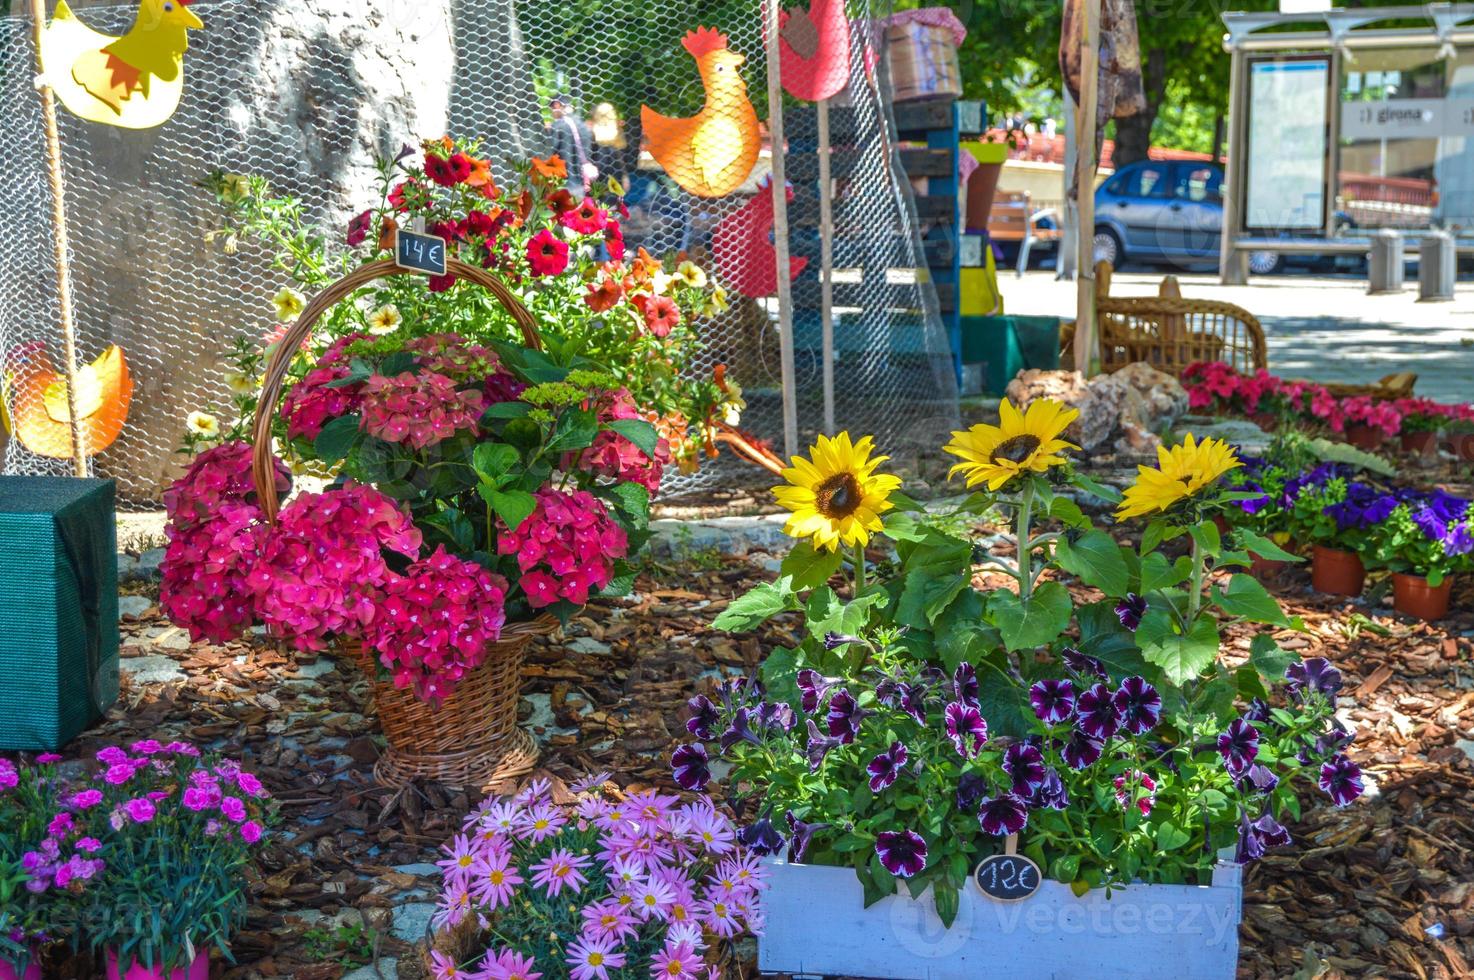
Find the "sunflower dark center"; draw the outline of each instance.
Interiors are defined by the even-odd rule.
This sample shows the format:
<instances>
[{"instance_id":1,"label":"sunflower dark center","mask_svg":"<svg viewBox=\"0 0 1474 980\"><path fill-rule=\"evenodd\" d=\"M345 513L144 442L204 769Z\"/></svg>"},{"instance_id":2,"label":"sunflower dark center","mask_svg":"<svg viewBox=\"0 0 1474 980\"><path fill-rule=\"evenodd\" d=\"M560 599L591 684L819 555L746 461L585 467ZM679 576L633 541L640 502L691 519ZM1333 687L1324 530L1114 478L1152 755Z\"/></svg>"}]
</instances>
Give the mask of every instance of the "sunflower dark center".
<instances>
[{"instance_id":1,"label":"sunflower dark center","mask_svg":"<svg viewBox=\"0 0 1474 980\"><path fill-rule=\"evenodd\" d=\"M841 473L830 477L818 486L815 492L817 510L825 517L836 520L850 517L859 507L863 498L863 493L858 481L852 473Z\"/></svg>"},{"instance_id":2,"label":"sunflower dark center","mask_svg":"<svg viewBox=\"0 0 1474 980\"><path fill-rule=\"evenodd\" d=\"M1017 464L1022 463L1035 451L1040 447L1041 441L1034 435L1025 434L1013 437L1003 442L996 447L990 456L990 461L997 462L1005 460Z\"/></svg>"}]
</instances>

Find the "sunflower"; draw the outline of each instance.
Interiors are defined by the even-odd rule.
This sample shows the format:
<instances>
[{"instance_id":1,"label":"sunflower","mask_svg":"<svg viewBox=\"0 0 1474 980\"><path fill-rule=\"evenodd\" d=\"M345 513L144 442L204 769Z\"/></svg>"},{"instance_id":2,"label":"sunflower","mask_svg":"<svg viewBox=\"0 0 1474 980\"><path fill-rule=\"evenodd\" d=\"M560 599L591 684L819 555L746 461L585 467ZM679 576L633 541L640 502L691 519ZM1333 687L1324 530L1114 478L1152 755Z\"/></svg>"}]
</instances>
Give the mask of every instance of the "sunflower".
<instances>
[{"instance_id":1,"label":"sunflower","mask_svg":"<svg viewBox=\"0 0 1474 980\"><path fill-rule=\"evenodd\" d=\"M866 546L871 534L882 528L880 514L894 507L887 498L902 484L899 477L873 472L889 456L870 457L874 448L871 436L867 436L852 444L848 431L832 438L820 436L810 452L810 459L795 456L782 475L788 483L773 490L778 502L793 513L785 526L785 533L796 538L811 538L816 549L838 550L840 544Z\"/></svg>"},{"instance_id":2,"label":"sunflower","mask_svg":"<svg viewBox=\"0 0 1474 980\"><path fill-rule=\"evenodd\" d=\"M1242 464L1226 442L1210 438L1197 442L1189 433L1183 443L1170 449L1158 447L1158 468L1140 466L1136 483L1125 491L1123 502L1116 515L1118 520L1164 511L1180 501L1196 494Z\"/></svg>"},{"instance_id":3,"label":"sunflower","mask_svg":"<svg viewBox=\"0 0 1474 980\"><path fill-rule=\"evenodd\" d=\"M968 488L986 483L990 491L996 491L1025 471L1042 472L1066 462L1059 452L1080 447L1058 438L1079 415L1079 411L1054 400L1045 399L1035 400L1023 414L1006 399L1000 405L1000 426L979 424L964 432L953 432L953 441L944 449L964 461L953 466L949 476L964 473Z\"/></svg>"}]
</instances>

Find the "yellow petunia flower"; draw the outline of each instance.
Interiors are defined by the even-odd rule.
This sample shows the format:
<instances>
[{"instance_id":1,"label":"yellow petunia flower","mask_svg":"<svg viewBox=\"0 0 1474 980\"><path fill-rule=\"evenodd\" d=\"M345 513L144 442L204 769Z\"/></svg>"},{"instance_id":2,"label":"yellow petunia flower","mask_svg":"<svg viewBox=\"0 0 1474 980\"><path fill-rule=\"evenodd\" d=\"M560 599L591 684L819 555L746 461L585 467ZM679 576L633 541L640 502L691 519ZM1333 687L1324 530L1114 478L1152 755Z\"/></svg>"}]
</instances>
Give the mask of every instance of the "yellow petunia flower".
<instances>
[{"instance_id":1,"label":"yellow petunia flower","mask_svg":"<svg viewBox=\"0 0 1474 980\"><path fill-rule=\"evenodd\" d=\"M289 287L285 287L274 296L272 301L275 308L279 321L285 323L292 322L298 319L305 308L306 304L305 297L299 292Z\"/></svg>"},{"instance_id":2,"label":"yellow petunia flower","mask_svg":"<svg viewBox=\"0 0 1474 980\"><path fill-rule=\"evenodd\" d=\"M1023 414L1006 399L1000 404L1000 426L979 424L964 432L955 432L945 451L961 459L948 475L964 474L968 488L985 483L990 491L997 491L1019 475L1029 471L1041 473L1067 462L1060 452L1079 447L1059 437L1079 415L1079 411L1051 399L1035 400Z\"/></svg>"},{"instance_id":3,"label":"yellow petunia flower","mask_svg":"<svg viewBox=\"0 0 1474 980\"><path fill-rule=\"evenodd\" d=\"M714 316L722 314L730 308L730 304L727 291L719 284L714 286L708 301L708 308L709 314Z\"/></svg>"},{"instance_id":4,"label":"yellow petunia flower","mask_svg":"<svg viewBox=\"0 0 1474 980\"><path fill-rule=\"evenodd\" d=\"M709 280L706 272L692 261L687 260L680 263L674 277L690 288L703 289L708 285Z\"/></svg>"},{"instance_id":5,"label":"yellow petunia flower","mask_svg":"<svg viewBox=\"0 0 1474 980\"><path fill-rule=\"evenodd\" d=\"M186 419L187 429L194 435L205 437L216 437L220 431L220 426L217 418L209 413L198 411L190 412Z\"/></svg>"},{"instance_id":6,"label":"yellow petunia flower","mask_svg":"<svg viewBox=\"0 0 1474 980\"><path fill-rule=\"evenodd\" d=\"M874 449L872 437L866 436L853 444L847 431L832 438L821 436L810 451L810 458L792 457L790 467L781 474L788 483L772 489L779 503L793 513L783 530L792 537L812 539L815 549L838 550L840 544L866 546L872 534L882 529L880 515L894 506L887 498L902 485L899 477L873 472L888 456L870 456Z\"/></svg>"},{"instance_id":7,"label":"yellow petunia flower","mask_svg":"<svg viewBox=\"0 0 1474 980\"><path fill-rule=\"evenodd\" d=\"M394 332L402 324L403 317L395 304L385 304L372 312L367 319L369 334L376 336L383 336Z\"/></svg>"},{"instance_id":8,"label":"yellow petunia flower","mask_svg":"<svg viewBox=\"0 0 1474 980\"><path fill-rule=\"evenodd\" d=\"M1218 481L1223 475L1242 465L1231 447L1225 442L1209 438L1197 443L1189 433L1183 443L1170 449L1158 446L1158 467L1141 466L1135 483L1125 491L1123 501L1116 515L1118 520L1164 511Z\"/></svg>"}]
</instances>

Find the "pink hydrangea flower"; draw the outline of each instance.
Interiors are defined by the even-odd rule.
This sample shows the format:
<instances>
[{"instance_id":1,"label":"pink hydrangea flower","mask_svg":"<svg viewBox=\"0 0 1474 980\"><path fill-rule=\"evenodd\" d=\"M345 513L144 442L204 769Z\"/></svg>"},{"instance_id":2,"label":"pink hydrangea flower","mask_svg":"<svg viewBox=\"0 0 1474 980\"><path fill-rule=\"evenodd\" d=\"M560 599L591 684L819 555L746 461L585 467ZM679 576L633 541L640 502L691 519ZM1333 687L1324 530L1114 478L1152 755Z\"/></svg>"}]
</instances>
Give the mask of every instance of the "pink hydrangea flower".
<instances>
[{"instance_id":1,"label":"pink hydrangea flower","mask_svg":"<svg viewBox=\"0 0 1474 980\"><path fill-rule=\"evenodd\" d=\"M449 555L442 546L430 557L416 563L387 584L365 639L402 689L413 686L419 698L438 702L485 659L489 645L498 640L505 622L506 581L477 564Z\"/></svg>"},{"instance_id":2,"label":"pink hydrangea flower","mask_svg":"<svg viewBox=\"0 0 1474 980\"><path fill-rule=\"evenodd\" d=\"M537 493L537 508L514 532L503 527L497 544L500 555L515 555L523 574L521 584L532 608L543 608L563 599L580 606L586 604L591 594L606 587L613 578L615 561L629 553L626 533L610 518L603 504L587 491L567 492L547 487Z\"/></svg>"},{"instance_id":3,"label":"pink hydrangea flower","mask_svg":"<svg viewBox=\"0 0 1474 980\"><path fill-rule=\"evenodd\" d=\"M225 642L239 636L256 618L255 601L246 580L258 559L267 534L260 509L255 504L227 501L220 503L211 519L184 528L170 524L165 530L169 541L161 568L160 606L172 622L189 630L193 641Z\"/></svg>"},{"instance_id":4,"label":"pink hydrangea flower","mask_svg":"<svg viewBox=\"0 0 1474 980\"><path fill-rule=\"evenodd\" d=\"M358 411L361 385L333 385L351 376L352 372L346 350L350 344L367 338L367 334L355 333L342 338L329 347L318 360L317 366L287 392L280 411L282 418L287 422L289 438L316 439L328 421Z\"/></svg>"},{"instance_id":5,"label":"pink hydrangea flower","mask_svg":"<svg viewBox=\"0 0 1474 980\"><path fill-rule=\"evenodd\" d=\"M301 650L322 650L333 636L359 637L373 620L384 587L395 577L385 562L384 549L415 558L423 538L398 504L372 488L351 484L321 494L300 496L282 511L278 524L263 546L261 556L246 579L262 621Z\"/></svg>"},{"instance_id":6,"label":"pink hydrangea flower","mask_svg":"<svg viewBox=\"0 0 1474 980\"><path fill-rule=\"evenodd\" d=\"M482 393L476 390L460 390L450 377L430 371L389 376L374 375L363 384L360 408L362 431L386 442L405 445L417 450L442 442L463 430L473 431L486 405Z\"/></svg>"},{"instance_id":7,"label":"pink hydrangea flower","mask_svg":"<svg viewBox=\"0 0 1474 980\"><path fill-rule=\"evenodd\" d=\"M170 527L184 529L214 518L223 503L232 502L256 506L256 492L252 474L253 448L247 443L226 443L208 450L197 457L180 479L174 482L162 497ZM291 488L290 472L280 460L273 459L278 494L283 497Z\"/></svg>"},{"instance_id":8,"label":"pink hydrangea flower","mask_svg":"<svg viewBox=\"0 0 1474 980\"><path fill-rule=\"evenodd\" d=\"M565 454L564 469L580 468L592 473L623 481L639 483L649 491L652 497L658 492L664 468L671 460L668 441L662 438L658 440L654 460L648 456L626 437L611 429L599 433L590 447L574 458L572 454ZM599 420L602 425L619 420L639 420L643 418L628 391L621 389L606 398L599 407Z\"/></svg>"}]
</instances>

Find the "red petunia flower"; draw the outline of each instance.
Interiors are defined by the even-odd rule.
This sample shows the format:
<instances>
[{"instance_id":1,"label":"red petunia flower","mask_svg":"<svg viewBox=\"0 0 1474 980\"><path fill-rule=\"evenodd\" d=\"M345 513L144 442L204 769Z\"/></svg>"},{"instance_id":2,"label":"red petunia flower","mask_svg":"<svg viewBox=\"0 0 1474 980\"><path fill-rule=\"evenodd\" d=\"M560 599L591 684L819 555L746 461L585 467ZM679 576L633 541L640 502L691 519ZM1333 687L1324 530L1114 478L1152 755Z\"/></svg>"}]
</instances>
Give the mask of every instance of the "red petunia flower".
<instances>
[{"instance_id":1,"label":"red petunia flower","mask_svg":"<svg viewBox=\"0 0 1474 980\"><path fill-rule=\"evenodd\" d=\"M357 247L367 240L373 224L373 215L371 210L367 210L350 221L346 240L349 247Z\"/></svg>"},{"instance_id":2,"label":"red petunia flower","mask_svg":"<svg viewBox=\"0 0 1474 980\"><path fill-rule=\"evenodd\" d=\"M561 189L547 196L546 202L553 211L560 216L572 211L578 206L577 202L572 193L565 189Z\"/></svg>"},{"instance_id":3,"label":"red petunia flower","mask_svg":"<svg viewBox=\"0 0 1474 980\"><path fill-rule=\"evenodd\" d=\"M608 214L591 199L585 198L576 208L561 215L559 220L562 225L581 235L592 235L605 229L608 222Z\"/></svg>"},{"instance_id":4,"label":"red petunia flower","mask_svg":"<svg viewBox=\"0 0 1474 980\"><path fill-rule=\"evenodd\" d=\"M589 284L587 293L584 298L586 303L593 312L602 313L612 308L620 301L624 294L620 283L615 279L607 277L597 284Z\"/></svg>"},{"instance_id":5,"label":"red petunia flower","mask_svg":"<svg viewBox=\"0 0 1474 980\"><path fill-rule=\"evenodd\" d=\"M527 259L534 274L541 276L555 276L561 274L567 269L569 262L569 245L545 228L532 238L527 247Z\"/></svg>"},{"instance_id":6,"label":"red petunia flower","mask_svg":"<svg viewBox=\"0 0 1474 980\"><path fill-rule=\"evenodd\" d=\"M604 232L606 249L612 261L622 262L626 253L625 243L620 225L610 219L606 225Z\"/></svg>"},{"instance_id":7,"label":"red petunia flower","mask_svg":"<svg viewBox=\"0 0 1474 980\"><path fill-rule=\"evenodd\" d=\"M428 154L425 161L425 174L430 180L439 185L447 187L452 186L459 182L456 176L456 172L449 159Z\"/></svg>"},{"instance_id":8,"label":"red petunia flower","mask_svg":"<svg viewBox=\"0 0 1474 980\"><path fill-rule=\"evenodd\" d=\"M682 314L676 303L668 297L658 296L649 299L644 306L644 313L646 326L654 336L661 338L668 336L674 328L681 323Z\"/></svg>"}]
</instances>

